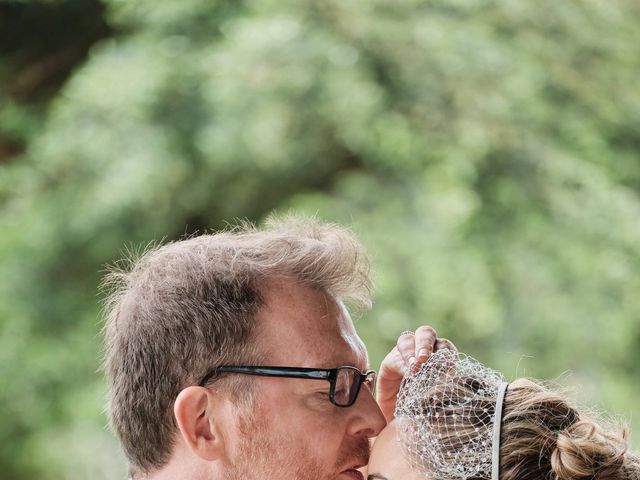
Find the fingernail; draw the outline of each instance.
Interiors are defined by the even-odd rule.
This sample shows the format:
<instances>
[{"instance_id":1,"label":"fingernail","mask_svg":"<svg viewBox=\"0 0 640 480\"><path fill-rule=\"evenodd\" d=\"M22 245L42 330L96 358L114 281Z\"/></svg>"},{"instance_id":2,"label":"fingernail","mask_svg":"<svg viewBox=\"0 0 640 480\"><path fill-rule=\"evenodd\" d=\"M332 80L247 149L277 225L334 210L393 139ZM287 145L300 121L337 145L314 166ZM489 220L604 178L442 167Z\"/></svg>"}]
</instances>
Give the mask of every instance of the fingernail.
<instances>
[{"instance_id":1,"label":"fingernail","mask_svg":"<svg viewBox=\"0 0 640 480\"><path fill-rule=\"evenodd\" d=\"M409 358L409 365L412 366L417 362L416 358L412 356L412 357Z\"/></svg>"},{"instance_id":2,"label":"fingernail","mask_svg":"<svg viewBox=\"0 0 640 480\"><path fill-rule=\"evenodd\" d=\"M424 348L422 348L419 352L418 357L424 357L428 356L428 351Z\"/></svg>"}]
</instances>

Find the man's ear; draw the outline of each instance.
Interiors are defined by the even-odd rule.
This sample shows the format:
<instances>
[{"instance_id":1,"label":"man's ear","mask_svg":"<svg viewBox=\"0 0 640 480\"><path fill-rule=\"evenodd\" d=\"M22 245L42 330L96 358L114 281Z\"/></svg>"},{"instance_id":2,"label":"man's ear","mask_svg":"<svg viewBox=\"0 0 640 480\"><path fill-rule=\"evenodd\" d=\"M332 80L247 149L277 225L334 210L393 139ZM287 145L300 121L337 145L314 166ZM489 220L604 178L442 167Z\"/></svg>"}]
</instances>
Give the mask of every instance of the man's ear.
<instances>
[{"instance_id":1,"label":"man's ear","mask_svg":"<svg viewBox=\"0 0 640 480\"><path fill-rule=\"evenodd\" d=\"M174 403L174 413L179 430L185 442L193 453L205 460L210 461L217 460L223 456L225 450L223 430L225 420L226 400L218 393L202 387L191 386L182 390Z\"/></svg>"}]
</instances>

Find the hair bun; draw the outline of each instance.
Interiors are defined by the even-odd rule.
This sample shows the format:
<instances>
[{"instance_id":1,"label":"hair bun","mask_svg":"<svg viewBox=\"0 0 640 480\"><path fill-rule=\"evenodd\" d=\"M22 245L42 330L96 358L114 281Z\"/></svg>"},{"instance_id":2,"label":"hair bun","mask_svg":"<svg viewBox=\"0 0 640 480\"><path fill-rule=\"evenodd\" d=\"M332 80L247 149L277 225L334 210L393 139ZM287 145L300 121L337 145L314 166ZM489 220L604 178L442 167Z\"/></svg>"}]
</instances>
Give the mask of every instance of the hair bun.
<instances>
[{"instance_id":1,"label":"hair bun","mask_svg":"<svg viewBox=\"0 0 640 480\"><path fill-rule=\"evenodd\" d=\"M558 480L600 479L617 480L622 480L627 478L623 468L627 449L626 430L617 436L604 432L599 426L588 420L581 420L558 434L556 449L552 453L551 460L552 468Z\"/></svg>"}]
</instances>

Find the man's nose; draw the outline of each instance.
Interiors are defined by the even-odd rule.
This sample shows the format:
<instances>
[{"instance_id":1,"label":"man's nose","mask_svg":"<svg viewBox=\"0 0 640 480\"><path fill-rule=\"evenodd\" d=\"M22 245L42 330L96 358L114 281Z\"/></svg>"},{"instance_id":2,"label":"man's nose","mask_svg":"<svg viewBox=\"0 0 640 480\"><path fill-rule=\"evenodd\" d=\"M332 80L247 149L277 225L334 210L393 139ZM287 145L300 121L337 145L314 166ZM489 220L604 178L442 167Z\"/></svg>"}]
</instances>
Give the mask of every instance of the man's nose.
<instances>
[{"instance_id":1,"label":"man's nose","mask_svg":"<svg viewBox=\"0 0 640 480\"><path fill-rule=\"evenodd\" d=\"M372 394L367 388L363 388L359 393L355 403L352 407L354 416L349 426L348 433L355 436L363 436L369 438L376 437L386 425L386 421L384 416Z\"/></svg>"}]
</instances>

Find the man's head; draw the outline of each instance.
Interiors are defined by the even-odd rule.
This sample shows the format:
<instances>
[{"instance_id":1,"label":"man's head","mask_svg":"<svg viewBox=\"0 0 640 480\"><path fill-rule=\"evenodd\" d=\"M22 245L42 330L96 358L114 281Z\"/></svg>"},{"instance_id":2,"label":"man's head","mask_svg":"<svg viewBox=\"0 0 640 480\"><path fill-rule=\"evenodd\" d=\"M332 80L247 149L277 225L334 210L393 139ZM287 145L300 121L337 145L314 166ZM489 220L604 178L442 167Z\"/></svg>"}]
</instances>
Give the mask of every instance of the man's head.
<instances>
[{"instance_id":1,"label":"man's head","mask_svg":"<svg viewBox=\"0 0 640 480\"><path fill-rule=\"evenodd\" d=\"M113 428L119 436L134 472L152 474L174 466L204 478L214 473L225 478L334 478L341 472L367 460L367 438L376 434L384 423L371 394L363 389L355 404L347 409L334 406L326 397L328 382L313 380L250 377L228 373L207 383L206 389L197 385L210 368L225 365L262 365L328 368L350 365L365 370L367 361L366 351L341 300L345 299L365 307L371 302L367 257L354 237L345 229L312 221L291 218L269 222L263 232L246 225L229 232L200 236L151 250L123 270L112 273L107 280L112 292L107 303L106 346L106 368L109 381L109 411Z\"/></svg>"}]
</instances>

